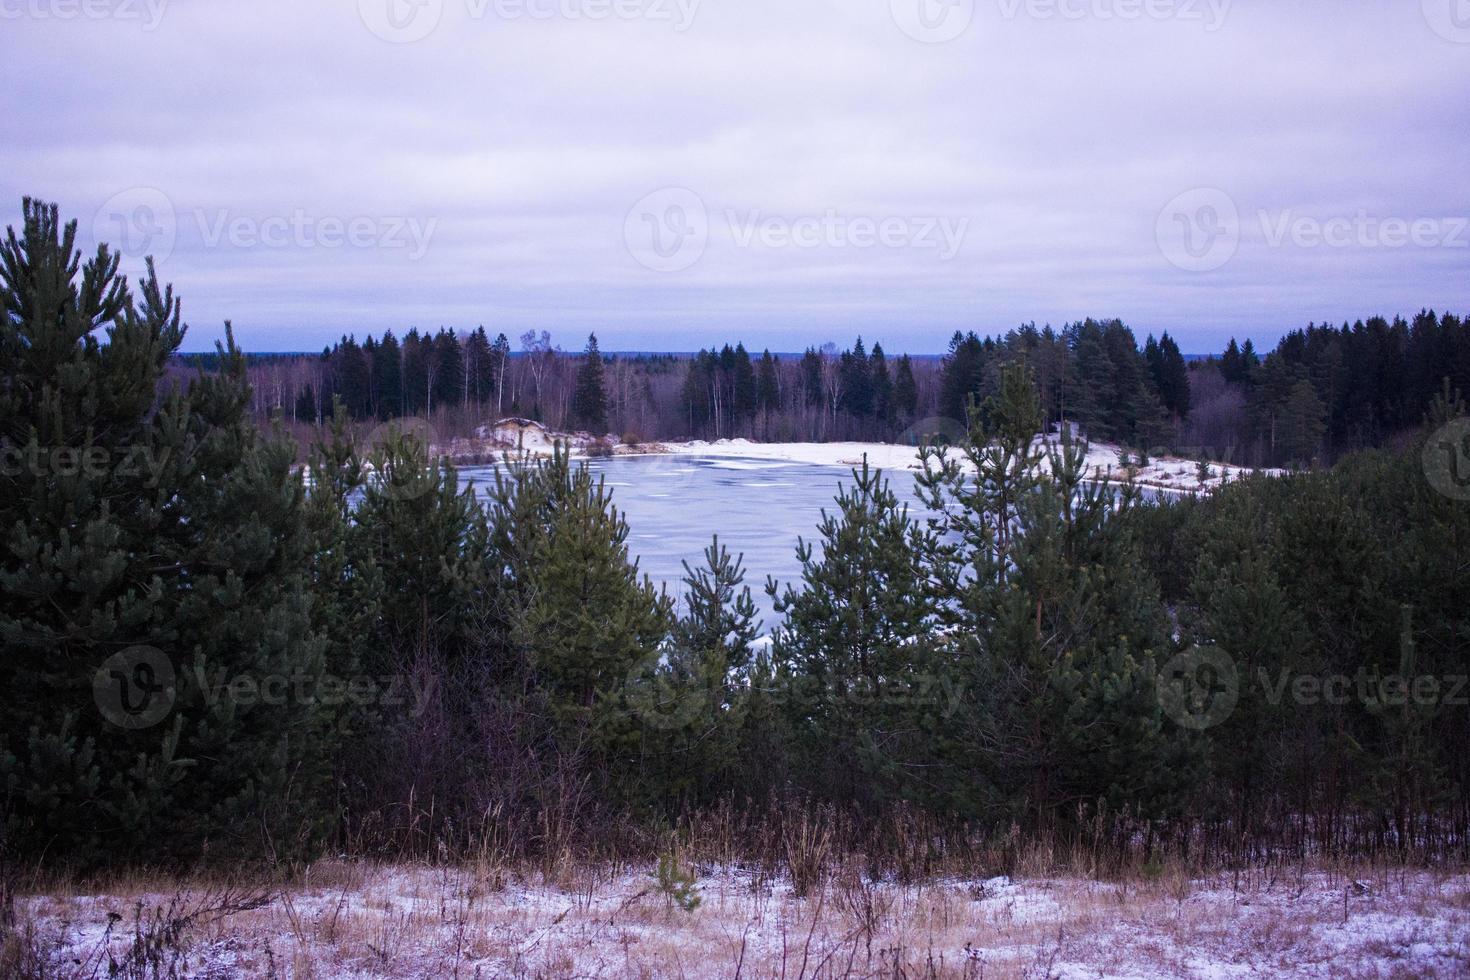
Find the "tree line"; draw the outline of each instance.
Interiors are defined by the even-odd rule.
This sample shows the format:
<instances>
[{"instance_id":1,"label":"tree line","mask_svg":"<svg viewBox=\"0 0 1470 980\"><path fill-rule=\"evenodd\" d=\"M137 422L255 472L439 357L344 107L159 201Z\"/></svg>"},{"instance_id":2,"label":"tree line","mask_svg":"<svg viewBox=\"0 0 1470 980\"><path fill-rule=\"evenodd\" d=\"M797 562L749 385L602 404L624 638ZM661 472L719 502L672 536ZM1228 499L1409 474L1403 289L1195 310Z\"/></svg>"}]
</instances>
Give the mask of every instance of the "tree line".
<instances>
[{"instance_id":1,"label":"tree line","mask_svg":"<svg viewBox=\"0 0 1470 980\"><path fill-rule=\"evenodd\" d=\"M1207 358L1187 361L1174 337L1148 335L1142 344L1123 321L1087 319L1055 328L1028 324L999 335L955 332L942 358L888 357L881 343L809 347L802 355L752 354L741 341L686 355L603 355L593 335L579 353L565 354L547 332L526 331L515 351L504 334L408 331L400 343L391 330L359 343L349 335L316 356L273 355L246 363L256 417L263 422L276 415L305 427L321 424L339 399L353 420L381 421L410 416L430 417L444 438L471 435L477 426L510 415L533 418L557 430L583 430L631 441L742 437L765 441L910 440L963 426L970 406L987 403L1007 366L1023 362L1034 373L1046 424L1073 423L1091 438L1154 454L1167 453L1250 465L1303 467L1330 462L1348 451L1385 444L1415 427L1446 376L1457 388L1470 383L1470 343L1464 318L1424 311L1410 320L1375 317L1338 328L1313 325L1287 334L1262 358L1249 338Z\"/></svg>"}]
</instances>

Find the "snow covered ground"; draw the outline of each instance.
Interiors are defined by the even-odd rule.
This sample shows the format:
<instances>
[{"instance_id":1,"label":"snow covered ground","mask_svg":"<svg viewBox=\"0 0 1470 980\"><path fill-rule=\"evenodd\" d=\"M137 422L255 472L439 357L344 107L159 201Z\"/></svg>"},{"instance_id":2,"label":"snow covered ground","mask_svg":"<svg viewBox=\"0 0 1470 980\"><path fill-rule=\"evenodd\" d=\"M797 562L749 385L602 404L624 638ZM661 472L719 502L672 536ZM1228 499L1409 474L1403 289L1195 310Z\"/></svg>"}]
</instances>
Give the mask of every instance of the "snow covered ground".
<instances>
[{"instance_id":1,"label":"snow covered ground","mask_svg":"<svg viewBox=\"0 0 1470 980\"><path fill-rule=\"evenodd\" d=\"M723 439L713 442L697 441L662 444L661 448L669 453L784 461L819 465L858 466L866 455L871 466L889 472L904 470L917 471L920 467L917 447L879 443L836 442L832 443L759 443L744 439ZM1197 492L1215 488L1228 481L1238 479L1252 472L1250 468L1218 463L1209 464L1210 476L1201 482L1196 461L1175 457L1161 456L1150 458L1148 466L1134 468L1133 475L1137 484L1159 490L1175 492ZM1121 447L1105 443L1091 443L1088 449L1087 464L1091 478L1099 481L1106 478L1120 483L1126 476L1120 460ZM1268 474L1279 475L1281 470L1265 470Z\"/></svg>"},{"instance_id":2,"label":"snow covered ground","mask_svg":"<svg viewBox=\"0 0 1470 980\"><path fill-rule=\"evenodd\" d=\"M1196 881L1166 874L1145 881L1101 882L1071 877L939 881L907 887L839 877L798 899L787 882L736 869L699 869L700 906L688 913L664 898L646 869L581 870L556 883L520 879L497 868L386 867L336 862L313 866L299 884L283 892L230 898L244 910L226 911L218 893L155 881L119 887L103 895L60 892L17 900L17 925L0 949L0 973L27 961L44 976L108 976L110 961L126 966L130 950L146 949L184 977L418 977L1024 977L1448 977L1470 975L1470 875L1450 871L1300 872L1288 868ZM194 917L168 935L168 922L197 911Z\"/></svg>"},{"instance_id":3,"label":"snow covered ground","mask_svg":"<svg viewBox=\"0 0 1470 980\"><path fill-rule=\"evenodd\" d=\"M872 467L891 473L920 469L918 450L912 445L851 442L806 443L763 443L741 438L710 441L654 442L631 445L620 444L613 436L596 437L585 433L553 433L538 428L516 433L515 441L460 441L435 448L460 464L491 461L511 447L526 453L549 455L557 443L569 446L574 457L586 457L594 449L602 455L691 455L843 467L859 466L866 457ZM1126 472L1120 458L1122 447L1106 443L1090 443L1087 458L1090 479L1122 482L1129 471L1137 485L1169 493L1196 493L1210 490L1254 472L1250 467L1210 462L1208 476L1202 480L1197 461L1171 456L1151 457L1147 466L1137 466L1136 454L1130 454L1132 469ZM1271 475L1280 475L1280 470L1261 470Z\"/></svg>"}]
</instances>

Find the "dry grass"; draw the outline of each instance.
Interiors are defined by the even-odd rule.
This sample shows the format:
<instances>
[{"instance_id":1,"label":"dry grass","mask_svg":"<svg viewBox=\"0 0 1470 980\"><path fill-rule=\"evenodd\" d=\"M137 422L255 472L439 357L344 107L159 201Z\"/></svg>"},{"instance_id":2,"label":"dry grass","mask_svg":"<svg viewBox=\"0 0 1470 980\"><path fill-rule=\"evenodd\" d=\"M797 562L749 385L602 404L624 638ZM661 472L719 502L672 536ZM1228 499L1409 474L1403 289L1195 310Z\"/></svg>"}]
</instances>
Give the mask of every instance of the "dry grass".
<instances>
[{"instance_id":1,"label":"dry grass","mask_svg":"<svg viewBox=\"0 0 1470 980\"><path fill-rule=\"evenodd\" d=\"M1344 868L1255 871L1195 880L1169 867L1106 882L1064 873L1032 857L1038 875L1022 880L944 878L910 884L872 881L857 857L796 889L788 876L732 867L700 868L700 907L687 913L661 895L648 869L611 866L559 869L556 879L487 862L447 867L320 862L269 893L205 880L183 882L136 877L100 883L34 882L23 888L0 950L0 975L8 977L270 977L842 977L1243 976L1263 973L1345 977L1456 976L1470 972L1470 881L1463 871Z\"/></svg>"}]
</instances>

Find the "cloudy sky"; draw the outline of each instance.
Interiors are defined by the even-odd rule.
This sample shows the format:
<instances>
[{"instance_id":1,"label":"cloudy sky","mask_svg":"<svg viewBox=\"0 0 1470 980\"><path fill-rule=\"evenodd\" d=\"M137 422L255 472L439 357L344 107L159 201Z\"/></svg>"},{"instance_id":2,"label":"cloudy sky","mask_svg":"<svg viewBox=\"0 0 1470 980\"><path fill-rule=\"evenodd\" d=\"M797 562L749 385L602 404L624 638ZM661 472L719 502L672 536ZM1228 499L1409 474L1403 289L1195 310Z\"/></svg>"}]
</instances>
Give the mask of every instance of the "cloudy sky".
<instances>
[{"instance_id":1,"label":"cloudy sky","mask_svg":"<svg viewBox=\"0 0 1470 980\"><path fill-rule=\"evenodd\" d=\"M536 327L572 349L595 329L605 349L686 350L731 339L783 351L862 334L894 351L939 352L955 328L997 332L1027 321L1060 323L1090 315L1123 317L1140 334L1171 330L1187 352L1218 350L1232 333L1267 341L1306 322L1447 308L1470 313L1470 0L278 0L0 0L5 137L0 143L0 208L13 224L26 194L58 202L89 244L101 238L123 247L130 270L150 251L184 298L190 349L208 349L229 317L247 350L315 350L342 333L482 325L513 337Z\"/></svg>"}]
</instances>

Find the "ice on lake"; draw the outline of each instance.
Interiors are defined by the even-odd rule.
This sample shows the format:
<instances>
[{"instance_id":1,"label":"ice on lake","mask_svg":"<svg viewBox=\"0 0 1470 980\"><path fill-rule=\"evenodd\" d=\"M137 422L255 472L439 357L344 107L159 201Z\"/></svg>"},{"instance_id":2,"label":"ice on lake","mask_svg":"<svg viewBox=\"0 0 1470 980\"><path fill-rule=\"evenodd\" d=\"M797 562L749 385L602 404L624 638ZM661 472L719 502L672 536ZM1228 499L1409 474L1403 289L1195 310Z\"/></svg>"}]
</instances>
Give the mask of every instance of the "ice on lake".
<instances>
[{"instance_id":1,"label":"ice on lake","mask_svg":"<svg viewBox=\"0 0 1470 980\"><path fill-rule=\"evenodd\" d=\"M775 620L764 586L769 575L785 583L797 581L801 570L794 551L800 536L812 540L824 509L832 510L839 483L852 485L851 467L710 456L650 455L592 459L587 464L612 492L613 502L629 523L628 545L642 572L677 596L682 592L683 560L697 567L714 534L732 554L743 554L746 580L767 633ZM888 475L894 492L919 515L912 472L896 471ZM473 481L481 493L495 482L492 467L467 467L460 471L461 481Z\"/></svg>"}]
</instances>

